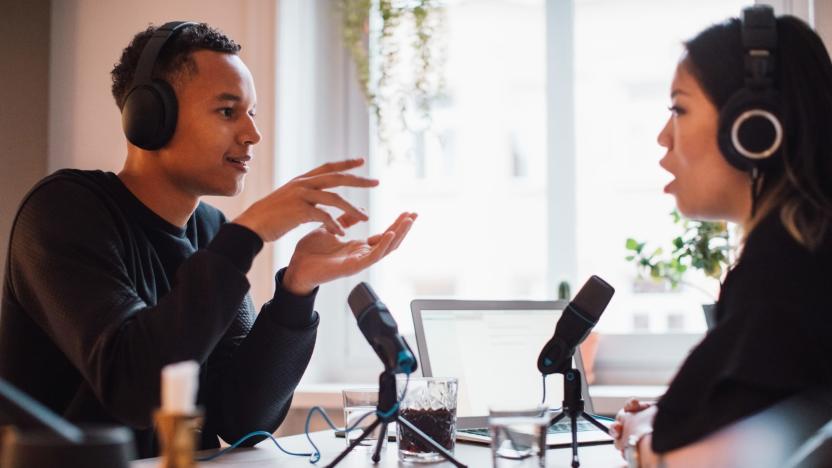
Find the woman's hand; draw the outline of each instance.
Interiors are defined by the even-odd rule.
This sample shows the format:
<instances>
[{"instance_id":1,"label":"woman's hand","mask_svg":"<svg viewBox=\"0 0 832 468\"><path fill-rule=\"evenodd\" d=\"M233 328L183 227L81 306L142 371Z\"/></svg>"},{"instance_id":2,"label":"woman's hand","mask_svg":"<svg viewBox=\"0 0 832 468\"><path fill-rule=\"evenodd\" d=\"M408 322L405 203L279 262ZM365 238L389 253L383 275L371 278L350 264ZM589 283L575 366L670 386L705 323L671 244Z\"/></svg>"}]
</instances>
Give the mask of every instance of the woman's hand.
<instances>
[{"instance_id":1,"label":"woman's hand","mask_svg":"<svg viewBox=\"0 0 832 468\"><path fill-rule=\"evenodd\" d=\"M657 408L653 402L642 402L635 399L631 399L626 402L624 407L620 410L616 416L616 420L610 427L610 434L614 439L615 445L623 454L629 437L634 434L643 435L652 431L652 424Z\"/></svg>"}]
</instances>

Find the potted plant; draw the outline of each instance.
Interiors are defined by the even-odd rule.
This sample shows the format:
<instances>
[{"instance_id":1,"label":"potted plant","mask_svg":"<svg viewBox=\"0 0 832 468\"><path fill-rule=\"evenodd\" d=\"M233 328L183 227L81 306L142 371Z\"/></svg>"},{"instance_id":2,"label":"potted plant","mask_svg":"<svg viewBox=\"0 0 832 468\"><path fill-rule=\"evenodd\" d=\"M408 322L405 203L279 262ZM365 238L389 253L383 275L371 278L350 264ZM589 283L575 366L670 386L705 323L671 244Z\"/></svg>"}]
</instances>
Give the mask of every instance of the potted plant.
<instances>
[{"instance_id":1,"label":"potted plant","mask_svg":"<svg viewBox=\"0 0 832 468\"><path fill-rule=\"evenodd\" d=\"M689 220L682 217L675 209L671 214L674 224L680 225L683 232L672 240L672 251L666 256L662 248L648 249L646 242L640 242L632 238L627 238L625 246L629 253L625 258L636 265L639 280L648 279L665 290L675 290L681 285L688 286L703 292L713 300L716 300L709 292L696 285L685 280L685 273L692 269L701 271L708 277L720 280L732 260L733 249L730 243L727 223ZM702 305L709 328L714 322L714 303Z\"/></svg>"}]
</instances>

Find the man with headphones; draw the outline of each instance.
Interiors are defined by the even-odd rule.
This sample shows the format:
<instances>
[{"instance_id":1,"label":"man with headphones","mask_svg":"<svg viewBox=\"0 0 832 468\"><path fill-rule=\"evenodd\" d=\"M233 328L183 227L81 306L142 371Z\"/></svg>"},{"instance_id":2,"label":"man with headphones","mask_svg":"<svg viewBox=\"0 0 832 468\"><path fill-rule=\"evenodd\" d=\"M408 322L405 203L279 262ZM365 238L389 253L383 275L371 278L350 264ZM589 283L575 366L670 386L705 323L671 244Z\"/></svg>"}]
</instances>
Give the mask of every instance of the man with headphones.
<instances>
[{"instance_id":1,"label":"man with headphones","mask_svg":"<svg viewBox=\"0 0 832 468\"><path fill-rule=\"evenodd\" d=\"M160 371L166 364L191 359L200 363L198 403L206 412L200 447L218 447L218 436L230 442L253 430L274 431L287 414L295 388L311 357L319 318L313 307L318 285L364 270L397 248L415 220L415 214L403 213L386 231L365 240L343 241L344 229L368 218L363 212L329 189L340 187L370 188L379 182L346 172L363 164L362 159L328 163L299 176L251 205L238 217L228 222L221 212L199 200L204 195L239 195L260 134L255 123L256 95L251 74L238 55L239 45L206 24L174 22L136 34L113 70L113 95L120 109L128 145L125 166L117 175L100 171L61 170L39 182L22 201L11 235L0 322L0 375L71 421L122 423L133 428L139 457L158 454L151 417L160 400ZM299 241L289 265L275 274L275 296L256 313L246 275L264 242L274 241L308 221L322 224ZM337 208L343 214L335 219L323 207Z\"/></svg>"}]
</instances>

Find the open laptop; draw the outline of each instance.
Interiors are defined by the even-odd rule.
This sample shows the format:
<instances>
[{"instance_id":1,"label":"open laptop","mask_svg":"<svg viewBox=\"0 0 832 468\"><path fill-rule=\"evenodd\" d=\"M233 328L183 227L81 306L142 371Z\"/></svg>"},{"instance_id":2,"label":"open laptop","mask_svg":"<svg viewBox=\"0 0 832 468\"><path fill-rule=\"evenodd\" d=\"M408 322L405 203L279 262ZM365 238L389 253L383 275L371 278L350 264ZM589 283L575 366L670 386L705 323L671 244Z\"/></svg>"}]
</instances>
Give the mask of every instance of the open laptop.
<instances>
[{"instance_id":1,"label":"open laptop","mask_svg":"<svg viewBox=\"0 0 832 468\"><path fill-rule=\"evenodd\" d=\"M424 376L450 376L458 378L457 439L466 441L489 443L487 418L489 407L511 407L535 405L543 401L543 379L536 365L539 352L554 333L555 325L567 303L566 301L479 301L457 300L416 300L411 302L411 308L421 369ZM588 422L581 419L578 423L578 440L580 444L612 443L611 437ZM553 374L546 377L546 398L544 404L553 409L561 407L563 396L563 375ZM568 417L549 429L547 446L571 446L571 434ZM575 356L574 365L582 374L582 392L586 412L593 413L579 349Z\"/></svg>"}]
</instances>

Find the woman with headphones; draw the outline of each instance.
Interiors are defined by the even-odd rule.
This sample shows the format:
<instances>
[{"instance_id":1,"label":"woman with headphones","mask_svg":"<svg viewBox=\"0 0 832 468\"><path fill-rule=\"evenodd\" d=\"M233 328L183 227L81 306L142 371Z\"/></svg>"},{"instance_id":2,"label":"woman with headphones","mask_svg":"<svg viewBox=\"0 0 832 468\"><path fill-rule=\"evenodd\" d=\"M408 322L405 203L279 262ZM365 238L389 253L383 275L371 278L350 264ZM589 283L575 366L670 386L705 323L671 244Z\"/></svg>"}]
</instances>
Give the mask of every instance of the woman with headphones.
<instances>
[{"instance_id":1,"label":"woman with headphones","mask_svg":"<svg viewBox=\"0 0 832 468\"><path fill-rule=\"evenodd\" d=\"M708 28L686 43L671 86L671 114L657 141L667 150L659 165L675 177L663 190L675 197L678 208L686 217L737 222L743 233L741 256L725 278L717 305L717 324L689 354L663 397L655 404L631 401L619 413L610 431L631 466L697 466L748 465L730 456L731 446L716 442L727 427L806 390L832 383L832 297L829 286L832 276L832 128L832 61L819 36L801 20L788 16L775 17L770 7L756 6L744 10L742 16Z\"/></svg>"}]
</instances>

